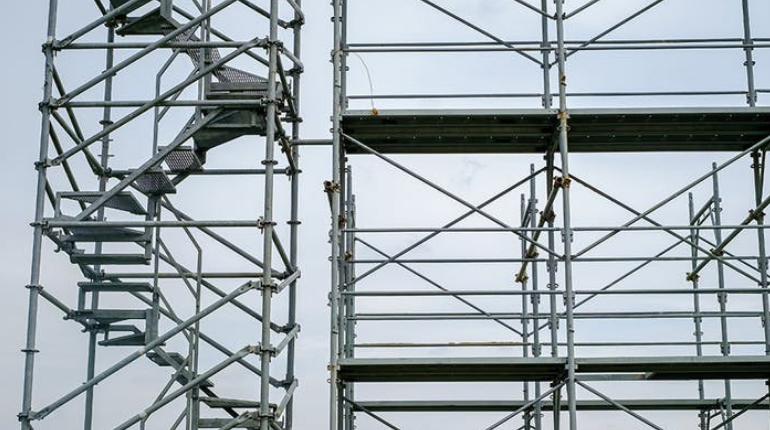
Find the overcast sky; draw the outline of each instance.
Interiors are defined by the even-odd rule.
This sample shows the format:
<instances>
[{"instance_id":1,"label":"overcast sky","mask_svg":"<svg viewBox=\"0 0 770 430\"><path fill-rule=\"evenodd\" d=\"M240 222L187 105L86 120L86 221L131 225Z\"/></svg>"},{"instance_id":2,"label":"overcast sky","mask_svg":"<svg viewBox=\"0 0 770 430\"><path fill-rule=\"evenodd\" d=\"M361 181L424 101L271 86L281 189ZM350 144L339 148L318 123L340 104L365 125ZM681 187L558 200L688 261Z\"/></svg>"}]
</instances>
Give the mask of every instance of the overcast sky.
<instances>
[{"instance_id":1,"label":"overcast sky","mask_svg":"<svg viewBox=\"0 0 770 430\"><path fill-rule=\"evenodd\" d=\"M7 384L0 397L0 426L11 429L19 412L27 298L33 208L40 120L37 109L42 87L42 54L47 1L16 2L0 19L0 30L5 41L0 84L6 103L0 119L6 158L0 181L4 198L0 280L6 291L0 359L0 376ZM328 307L328 207L321 183L331 177L330 152L327 148L306 148L302 162L300 319L303 329L298 345L297 429L325 426L327 413ZM504 93L541 91L540 70L531 62L508 52L482 55L411 54L350 56L349 94L370 94L370 83L363 65L368 65L373 93ZM570 91L652 91L745 90L742 51L706 51L625 53L583 52L568 61ZM572 157L572 172L643 210L709 169L712 161L727 160L727 154L671 155L633 155ZM462 207L375 159L351 157L356 179L359 226L439 226L464 212ZM350 42L401 41L487 41L484 37L445 17L416 0L351 0ZM740 0L667 0L611 37L616 39L641 38L741 37ZM528 174L530 162L542 166L542 157L452 156L441 159L407 155L398 160L473 202L481 201ZM306 0L307 25L304 29L303 138L329 138L331 102L331 8L327 2ZM77 386L84 378L85 335L47 304L41 302L40 361L34 408ZM506 40L539 39L539 16L507 0L436 1ZM360 342L515 340L493 323L441 325L361 325ZM204 192L178 195L180 205L205 220L221 216L218 209L227 206L229 218L246 219L261 211L261 190L241 183L199 184ZM152 386L152 396L164 372L144 362L99 388L110 394L96 422L111 429L151 398L138 385ZM518 267L473 265L415 265L421 272L454 289L509 286ZM508 236L444 237L415 252L412 257L518 256L520 243ZM692 322L684 320L667 326L655 321L641 326L584 324L579 340L662 339L691 340ZM592 37L648 2L637 0L605 0L568 23L567 37L574 40ZM451 389L443 386L414 389L395 383L382 388L392 399L439 395L448 398L521 398L519 385ZM725 223L738 223L752 204L748 159L724 173ZM570 106L743 106L742 95L716 98L571 99ZM54 254L47 243L44 269L46 286L74 307L76 282L82 280L63 254ZM575 223L621 225L632 216L575 187ZM437 108L540 107L537 99L515 100L488 99L452 101L376 101L375 108L433 107ZM668 236L639 234L611 242L596 255L650 255L672 242ZM258 327L238 316L222 315L209 326L233 347L254 342ZM371 312L414 310L465 311L454 303L418 301L362 302L360 309ZM644 287L655 281L686 288L683 276L690 263L675 263L628 280L628 287ZM576 268L576 288L601 287L629 267L607 265ZM133 146L148 130L143 122L116 137L115 154L133 161L147 152L146 142ZM414 277L394 267L370 278L368 288L427 288ZM697 397L693 383L633 387L645 396ZM519 354L520 350L430 350L377 352L383 356ZM102 59L61 58L75 84L98 72ZM519 189L489 208L491 213L515 225L519 220ZM89 0L62 3L62 27L71 31L79 25L78 10L94 13ZM651 300L643 303L604 302L591 310L623 305L623 309L686 309L690 304ZM770 14L770 3L752 0L755 37L770 37L766 19ZM388 253L395 253L422 235L368 236ZM245 383L235 372L216 381L220 388L254 396L258 382ZM687 199L678 199L663 209L659 219L674 224L687 222ZM497 414L455 417L447 428L481 428L495 421ZM82 413L79 402L35 427L40 429L59 428ZM769 55L757 50L757 87L770 88ZM125 73L116 92L126 100L153 86L131 85L132 72ZM637 424L616 413L611 419L591 420L593 428L630 428ZM754 321L736 325L732 334L740 340L758 340L760 330ZM211 161L220 165L257 166L234 150ZM232 17L234 25L219 28L241 37L264 36L266 29L251 30ZM696 417L656 414L661 423L696 426ZM239 267L214 247L207 256L213 267ZM762 384L738 384L736 397L761 396ZM517 310L520 303L481 302L492 310ZM585 350L584 355L646 354L638 351ZM414 416L392 416L405 430L417 427ZM750 256L756 244L747 237L734 252ZM695 190L697 206L709 197L709 182ZM746 429L767 421L766 414L745 417ZM258 249L258 243L228 232L243 247ZM279 216L286 216L286 199L278 193ZM720 397L720 384L709 384L709 397ZM705 336L718 339L718 328L710 322ZM630 389L606 388L619 397L629 397ZM735 309L755 309L755 303L735 301ZM360 418L361 430L380 428L365 418ZM537 183L540 206L545 200L543 178ZM101 356L117 359L128 352L111 350ZM474 218L464 225L489 226L484 220ZM744 286L743 279L728 273L728 281ZM351 108L370 108L369 101L356 101ZM373 399L377 392L362 388L359 394ZM576 245L589 243L591 235L576 238ZM376 258L376 253L361 251L361 258ZM735 353L756 353L756 348L743 348ZM586 1L568 2L570 10ZM231 290L237 283L227 282L222 289ZM173 137L178 127L163 131ZM256 304L256 295L243 301Z\"/></svg>"}]
</instances>

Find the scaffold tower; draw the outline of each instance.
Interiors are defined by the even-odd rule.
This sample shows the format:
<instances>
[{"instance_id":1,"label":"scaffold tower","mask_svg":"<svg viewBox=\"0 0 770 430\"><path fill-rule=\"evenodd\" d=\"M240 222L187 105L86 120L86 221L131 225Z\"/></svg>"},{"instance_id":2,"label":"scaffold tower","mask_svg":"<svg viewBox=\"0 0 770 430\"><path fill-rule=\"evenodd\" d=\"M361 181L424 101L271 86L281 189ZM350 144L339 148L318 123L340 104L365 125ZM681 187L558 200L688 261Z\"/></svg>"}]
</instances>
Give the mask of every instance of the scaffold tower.
<instances>
[{"instance_id":1,"label":"scaffold tower","mask_svg":"<svg viewBox=\"0 0 770 430\"><path fill-rule=\"evenodd\" d=\"M299 381L294 373L295 340L300 329L295 312L298 265L299 150L292 143L299 138L300 76L304 69L300 58L301 29L304 21L300 0L257 2L249 0L102 0L75 2L50 1L45 53L45 72L36 204L22 403L19 419L23 430L53 428L290 429L293 421L292 398ZM79 385L66 387L38 377L57 373L57 352L37 343L42 302L52 305L70 325L81 328L82 345L67 345L85 351Z\"/></svg>"},{"instance_id":2,"label":"scaffold tower","mask_svg":"<svg viewBox=\"0 0 770 430\"><path fill-rule=\"evenodd\" d=\"M765 187L765 153L770 140L770 108L761 100L768 92L768 40L751 34L765 32L767 5L745 0L722 2L517 0L485 3L444 0L393 1L333 0L334 68L332 178L327 182L332 224L330 429L485 429L698 428L702 430L768 428L770 368L770 322L765 215L770 200ZM488 180L486 187L452 189L441 168L474 159Z\"/></svg>"}]
</instances>

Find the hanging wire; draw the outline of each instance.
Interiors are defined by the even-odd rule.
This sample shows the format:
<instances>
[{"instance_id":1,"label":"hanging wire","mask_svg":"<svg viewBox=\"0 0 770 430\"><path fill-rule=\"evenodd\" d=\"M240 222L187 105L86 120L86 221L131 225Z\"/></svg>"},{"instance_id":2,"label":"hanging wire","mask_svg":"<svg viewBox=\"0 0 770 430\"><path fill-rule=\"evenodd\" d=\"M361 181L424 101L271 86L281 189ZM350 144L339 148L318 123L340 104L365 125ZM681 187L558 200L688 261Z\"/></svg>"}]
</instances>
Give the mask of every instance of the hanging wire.
<instances>
[{"instance_id":1,"label":"hanging wire","mask_svg":"<svg viewBox=\"0 0 770 430\"><path fill-rule=\"evenodd\" d=\"M373 115L377 115L378 111L374 104L374 96L373 83L370 71L366 63L362 57L358 53L354 52L353 53L359 60L362 64L365 70L367 76L371 99L370 97L371 109Z\"/></svg>"}]
</instances>

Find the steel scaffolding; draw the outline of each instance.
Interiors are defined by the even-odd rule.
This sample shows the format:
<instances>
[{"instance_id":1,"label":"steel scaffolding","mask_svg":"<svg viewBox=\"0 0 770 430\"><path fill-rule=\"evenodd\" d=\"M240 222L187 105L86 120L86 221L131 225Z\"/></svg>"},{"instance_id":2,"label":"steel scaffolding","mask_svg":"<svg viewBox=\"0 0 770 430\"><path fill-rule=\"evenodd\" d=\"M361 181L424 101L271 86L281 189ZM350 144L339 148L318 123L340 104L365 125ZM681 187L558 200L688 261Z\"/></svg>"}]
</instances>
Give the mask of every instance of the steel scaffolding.
<instances>
[{"instance_id":1,"label":"steel scaffolding","mask_svg":"<svg viewBox=\"0 0 770 430\"><path fill-rule=\"evenodd\" d=\"M267 9L249 0L97 0L60 6L58 0L50 0L45 56L45 75L35 217L22 407L19 417L22 429L67 428L231 428L292 429L292 400L298 381L294 373L294 343L299 331L295 311L298 265L299 151L293 144L299 137L302 0L270 0ZM86 334L82 384L52 397L60 385L32 378L56 363L56 353L37 343L40 299L49 303ZM49 254L45 238L82 273L76 286ZM229 384L214 387L219 373L246 381L237 391ZM152 375L158 385L123 379L115 375ZM113 400L120 392L134 392L143 397L134 403ZM70 409L83 406L76 422ZM156 368L141 367L143 356ZM285 210L273 207L279 202L289 202Z\"/></svg>"},{"instance_id":2,"label":"steel scaffolding","mask_svg":"<svg viewBox=\"0 0 770 430\"><path fill-rule=\"evenodd\" d=\"M764 189L765 153L770 140L770 108L760 106L756 52L770 47L767 39L753 37L751 29L766 21L745 0L729 2L743 20L734 23L743 33L731 38L676 38L656 34L647 39L610 39L620 30L654 10L663 0L651 0L638 10L629 10L609 27L596 29L596 36L580 40L568 39L568 24L607 3L593 0L568 8L564 0L510 1L510 22L527 14L538 22L539 34L532 40L507 40L461 12L468 2L417 0L409 4L422 6L419 30L400 22L391 35L410 34L420 41L391 40L374 26L352 36L351 25L375 22L384 9L364 0L333 0L334 48L332 179L325 183L331 210L331 288L330 429L379 428L408 429L419 412L421 427L494 429L595 428L600 420L620 414L631 418L624 428L674 428L682 415L703 430L740 428L750 415L767 424L770 375L770 316L764 212L770 201ZM568 58L600 51L603 55L726 51L741 53L745 76L740 89L568 92ZM469 76L454 77L454 91L375 93L365 59L384 66L391 75L410 54L427 64L432 55L456 56L455 65L482 63L495 55L519 56L526 65L507 76L520 76L530 67L542 69L542 79L532 92L461 92L474 80ZM685 168L696 171L698 164L687 157L708 152L722 161L669 191L654 188L657 198L644 209L606 190L610 184L593 184L592 173L570 170L570 158L606 153L604 160L628 164L628 152L658 152L661 158L682 156ZM401 158L400 154L419 154L432 160L452 158L447 154L498 154L511 160L524 154L543 154L545 162L514 179L515 171L500 180L513 182L476 204L408 165L420 157ZM356 206L371 192L353 184L352 169L359 160L371 170L372 159L449 199L465 212L438 227L402 225L416 212L430 211L430 203L415 206L399 203L411 190L399 188L372 198L398 207L392 226L362 225L370 217ZM491 236L520 242L520 251L479 255ZM451 22L479 39L443 40L433 23ZM500 215L491 210L495 203L520 190L520 213ZM358 94L350 90L351 75L362 63L371 82ZM586 206L598 201L597 211L612 210L626 218L597 223ZM617 99L653 101L656 107L612 108ZM725 174L737 178L749 159L752 185L722 178ZM502 264L512 272L503 284L488 267ZM603 108L570 108L570 104L588 98ZM421 254L425 244L448 236L439 246ZM669 173L648 165L647 174L663 178ZM443 64L427 75L452 74ZM481 417L454 422L460 412ZM653 329L658 320L666 323L665 334ZM400 244L397 253L377 241ZM415 11L399 9L399 16L410 17ZM655 270L649 281L634 279ZM512 107L530 101L541 106ZM349 107L370 102L371 109ZM502 15L503 4L489 7ZM484 106L495 99L502 108ZM461 351L484 351L470 357ZM746 107L734 102L745 96ZM722 222L729 213L735 222Z\"/></svg>"}]
</instances>

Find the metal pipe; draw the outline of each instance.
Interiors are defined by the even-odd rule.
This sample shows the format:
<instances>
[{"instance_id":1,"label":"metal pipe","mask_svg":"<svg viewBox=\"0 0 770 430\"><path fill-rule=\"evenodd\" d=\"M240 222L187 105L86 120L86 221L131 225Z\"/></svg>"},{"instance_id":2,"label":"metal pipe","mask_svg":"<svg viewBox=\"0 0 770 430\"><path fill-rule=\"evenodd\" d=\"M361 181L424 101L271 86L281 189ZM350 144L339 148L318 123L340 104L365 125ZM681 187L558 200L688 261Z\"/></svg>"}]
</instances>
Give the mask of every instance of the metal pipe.
<instances>
[{"instance_id":1,"label":"metal pipe","mask_svg":"<svg viewBox=\"0 0 770 430\"><path fill-rule=\"evenodd\" d=\"M480 208L431 181L419 174L409 169L391 158L384 155L374 150L360 141L348 135L343 134L344 139L353 143L365 151L384 161L399 170L416 179L464 206L483 217L505 228L513 229L509 225L484 211ZM553 251L519 233L512 231L517 236L552 255Z\"/></svg>"},{"instance_id":2,"label":"metal pipe","mask_svg":"<svg viewBox=\"0 0 770 430\"><path fill-rule=\"evenodd\" d=\"M397 265L401 267L440 290L446 292L452 292L435 281L412 268L400 262L396 262ZM456 295L451 295L455 299L478 312L478 314L487 316L494 320L488 312L468 300ZM356 241L365 245L370 249L386 258L390 258L389 255L378 248L358 237ZM523 333L510 325L502 321L496 320L498 324L504 327L517 335L523 335ZM350 289L350 291L355 291L355 289Z\"/></svg>"},{"instance_id":3,"label":"metal pipe","mask_svg":"<svg viewBox=\"0 0 770 430\"><path fill-rule=\"evenodd\" d=\"M21 411L19 415L21 430L32 430L31 422L33 390L33 382L35 362L37 331L39 295L42 288L40 281L43 229L43 221L45 214L45 195L46 185L48 181L46 160L48 159L51 123L50 117L51 111L50 103L52 98L54 59L54 53L53 44L55 39L58 8L58 0L49 0L47 32L47 38L43 50L45 57L45 71L43 93L43 102L40 106L42 117L38 162L36 166L38 171L35 210L35 221L33 225L32 261L30 270L29 297L26 340L23 352L25 357Z\"/></svg>"},{"instance_id":4,"label":"metal pipe","mask_svg":"<svg viewBox=\"0 0 770 430\"><path fill-rule=\"evenodd\" d=\"M272 354L271 329L273 284L272 271L273 233L275 224L273 220L274 188L274 169L276 162L274 158L274 150L276 130L276 119L277 107L276 90L278 59L278 0L270 0L270 7L269 54L268 87L267 95L265 153L263 164L266 170L265 176L263 218L263 256L264 270L262 280L262 318L260 354L261 372L259 420L261 430L269 430L271 426L270 386L269 379Z\"/></svg>"},{"instance_id":5,"label":"metal pipe","mask_svg":"<svg viewBox=\"0 0 770 430\"><path fill-rule=\"evenodd\" d=\"M432 232L413 243L409 246L396 253L390 258L388 262L379 264L373 268L356 277L354 283L358 283L375 272L391 262L430 240L438 235L440 232ZM482 209L498 200L520 186L528 182L534 176L542 172L542 169L537 171L534 175L530 175L517 182L479 204L477 209ZM446 224L441 228L450 228L465 219L474 214L475 210L470 210ZM552 256L553 254L548 254Z\"/></svg>"},{"instance_id":6,"label":"metal pipe","mask_svg":"<svg viewBox=\"0 0 770 430\"><path fill-rule=\"evenodd\" d=\"M149 416L158 410L170 403L177 398L183 395L194 387L199 385L204 381L220 372L237 361L255 352L257 348L252 346L247 346L213 367L208 371L203 373L172 393L158 401L122 424L114 428L114 430L125 430L140 422L143 422Z\"/></svg>"},{"instance_id":7,"label":"metal pipe","mask_svg":"<svg viewBox=\"0 0 770 430\"><path fill-rule=\"evenodd\" d=\"M713 224L718 227L721 225L722 200L720 191L718 173L716 172L717 164L713 162L712 167L715 171L712 177L713 198L713 207L712 216ZM729 336L727 322L727 317L720 317L721 350L722 356L730 356L730 351ZM732 408L732 395L731 382L725 379L724 384L725 399L724 397L726 414L728 419L733 415ZM720 291L725 289L724 265L721 261L717 261L717 284ZM724 314L727 310L727 295L720 292L717 296L720 312ZM716 249L721 249L723 245L722 234L721 229L717 228L714 232ZM698 276L698 272L703 267L696 266L691 273L690 277ZM732 430L732 426L731 421L727 421L727 430Z\"/></svg>"},{"instance_id":8,"label":"metal pipe","mask_svg":"<svg viewBox=\"0 0 770 430\"><path fill-rule=\"evenodd\" d=\"M342 22L347 17L343 15L342 0L332 0L333 14L333 46L332 57L333 71L332 124L332 189L328 191L331 210L331 281L329 297L330 315L330 333L329 346L330 350L329 371L330 394L329 399L329 430L337 430L340 424L338 414L338 405L341 397L338 375L338 338L340 334L339 320L337 314L339 306L339 290L341 261L339 237L340 233L340 195L338 190L341 183L341 159L343 154L342 143L341 116L344 108L343 67L344 56L342 34L343 27Z\"/></svg>"},{"instance_id":9,"label":"metal pipe","mask_svg":"<svg viewBox=\"0 0 770 430\"><path fill-rule=\"evenodd\" d=\"M693 293L693 316L696 356L703 357L703 342L702 319L700 307L700 295ZM705 211L702 209L696 214L694 209L693 194L689 192L688 197L689 219L694 223L697 218ZM700 410L699 417L699 426L700 430L708 430L706 413ZM705 391L703 379L698 380L698 393L700 401L705 399ZM694 270L697 265L697 249L694 247L690 247L692 260L691 265L691 270ZM690 239L693 243L697 243L699 236L694 228L690 233ZM691 277L691 280L694 291L699 288L699 281L698 277ZM702 208L711 207L714 201L713 197L709 199L709 203Z\"/></svg>"},{"instance_id":10,"label":"metal pipe","mask_svg":"<svg viewBox=\"0 0 770 430\"><path fill-rule=\"evenodd\" d=\"M742 0L742 7L743 29L744 37L743 41L745 54L745 60L744 65L746 69L747 81L747 104L752 107L756 106L757 98L757 94L755 84L754 68L755 64L753 57L753 42L751 34L750 12L748 0Z\"/></svg>"},{"instance_id":11,"label":"metal pipe","mask_svg":"<svg viewBox=\"0 0 770 430\"><path fill-rule=\"evenodd\" d=\"M539 65L541 64L539 60L524 51L506 43L504 40L483 29L442 7L429 0L418 0L457 21L471 29L500 44L507 47L512 51L533 62Z\"/></svg>"},{"instance_id":12,"label":"metal pipe","mask_svg":"<svg viewBox=\"0 0 770 430\"><path fill-rule=\"evenodd\" d=\"M542 349L540 337L540 331L538 327L540 315L539 312L540 296L530 296L532 306L533 332L533 340L532 355L540 358ZM537 206L536 181L533 176L530 181L529 214L529 218L530 226L536 226L535 216L537 215ZM534 410L534 418L535 430L542 430L542 402L536 402ZM536 292L539 288L538 263L532 263L532 290ZM535 397L540 397L542 393L540 380L534 383ZM535 164L530 164L530 175L533 175L535 171ZM525 298L521 298L525 302Z\"/></svg>"},{"instance_id":13,"label":"metal pipe","mask_svg":"<svg viewBox=\"0 0 770 430\"><path fill-rule=\"evenodd\" d=\"M389 321L428 320L522 320L522 315L518 313L501 313L497 312L486 315L475 313L358 313L352 319L356 321ZM697 314L693 312L677 311L656 311L654 312L595 312L575 313L574 318L579 319L692 319ZM762 317L762 312L742 311L732 311L727 313L703 311L698 315L702 318L719 318L726 316L733 319L738 318L756 319ZM718 345L722 342L705 342L703 344ZM563 320L566 315L560 314L556 317ZM561 341L555 344L562 345ZM734 340L731 344L737 344Z\"/></svg>"},{"instance_id":14,"label":"metal pipe","mask_svg":"<svg viewBox=\"0 0 770 430\"><path fill-rule=\"evenodd\" d=\"M447 291L425 290L402 290L398 291L380 290L368 290L366 291L345 292L341 295L351 295L363 297L385 297L389 296L398 297L441 296L517 296L564 295L569 294L565 291L541 291L499 290L451 290ZM571 295L643 295L647 294L658 295L724 294L765 295L765 291L754 288L712 288L708 289L702 288L695 291L688 288L656 289L638 289L614 290L572 290Z\"/></svg>"},{"instance_id":15,"label":"metal pipe","mask_svg":"<svg viewBox=\"0 0 770 430\"><path fill-rule=\"evenodd\" d=\"M300 157L299 146L291 145L291 151L296 167L289 172L291 183L291 201L289 227L290 242L289 247L289 255L291 267L297 267L298 263L299 209ZM302 46L301 29L303 18L301 10L303 0L294 0L296 5L294 18L293 37L293 46L294 54L297 58L301 58ZM292 281L289 286L289 305L287 326L291 327L296 324L297 290L297 281ZM292 339L288 346L287 355L286 373L285 380L294 384L295 379L295 366L296 340ZM295 70L292 75L293 83L293 93L294 105L298 115L301 115L301 70ZM286 406L284 426L286 430L292 430L294 419L294 401L292 395ZM300 138L300 121L296 118L291 124L291 135L293 143Z\"/></svg>"},{"instance_id":16,"label":"metal pipe","mask_svg":"<svg viewBox=\"0 0 770 430\"><path fill-rule=\"evenodd\" d=\"M195 322L209 315L235 298L243 294L256 287L259 283L248 282L222 298L216 301L199 313L191 317L167 332L148 343L140 349L132 353L72 391L39 411L30 414L30 419L39 420L44 418L57 409L86 391L88 388L96 385L153 349L186 329Z\"/></svg>"},{"instance_id":17,"label":"metal pipe","mask_svg":"<svg viewBox=\"0 0 770 430\"><path fill-rule=\"evenodd\" d=\"M716 169L699 177L657 203L650 208L638 215L628 222L623 226L629 226L646 217L653 212L686 192L707 179L717 172L723 170L737 161L756 150L762 149L770 143L770 136L762 139L755 144L724 162ZM618 233L618 231L613 231L604 236L576 253L576 257L582 255L604 242Z\"/></svg>"},{"instance_id":18,"label":"metal pipe","mask_svg":"<svg viewBox=\"0 0 770 430\"><path fill-rule=\"evenodd\" d=\"M644 417L640 415L623 405L617 402L586 384L580 381L576 381L579 385L588 391L610 404L625 412L630 415L649 426L657 430L665 430Z\"/></svg>"}]
</instances>

